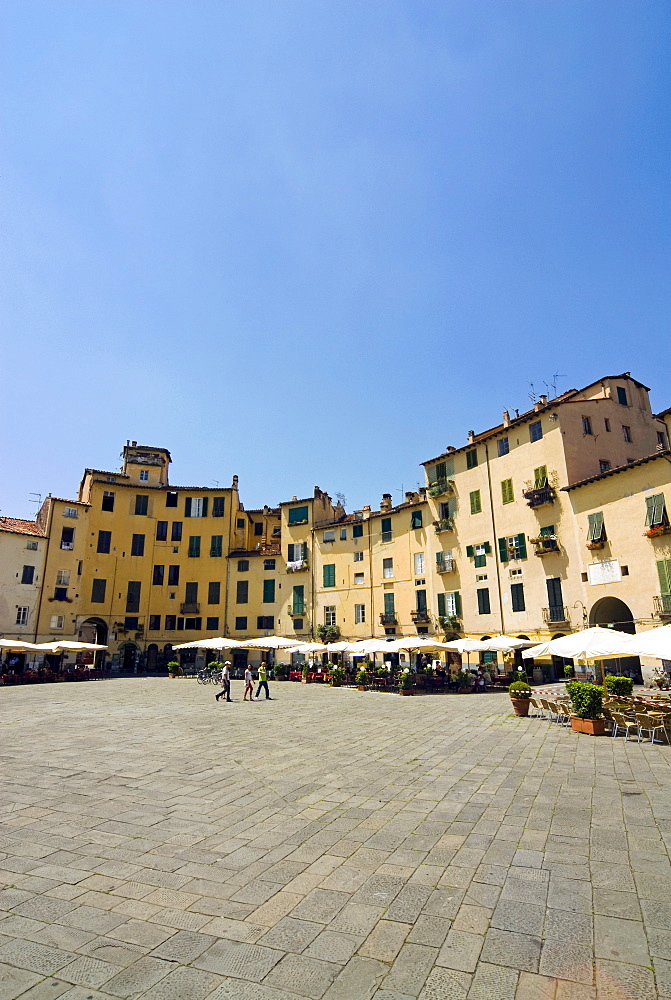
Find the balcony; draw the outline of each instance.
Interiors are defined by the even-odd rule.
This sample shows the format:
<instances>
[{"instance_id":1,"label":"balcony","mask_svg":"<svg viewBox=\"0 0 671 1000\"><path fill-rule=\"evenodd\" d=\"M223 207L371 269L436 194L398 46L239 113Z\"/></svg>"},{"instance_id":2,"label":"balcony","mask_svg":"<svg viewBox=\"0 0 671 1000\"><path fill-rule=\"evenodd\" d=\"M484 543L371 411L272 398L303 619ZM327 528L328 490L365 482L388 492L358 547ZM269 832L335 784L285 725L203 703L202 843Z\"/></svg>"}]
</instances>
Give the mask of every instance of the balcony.
<instances>
[{"instance_id":1,"label":"balcony","mask_svg":"<svg viewBox=\"0 0 671 1000\"><path fill-rule=\"evenodd\" d=\"M384 613L380 613L380 624L384 626L391 626L397 624L397 616L395 612L386 612Z\"/></svg>"},{"instance_id":2,"label":"balcony","mask_svg":"<svg viewBox=\"0 0 671 1000\"><path fill-rule=\"evenodd\" d=\"M286 568L287 572L293 573L297 572L306 571L308 568L308 562L307 558L302 560L288 561L286 564Z\"/></svg>"},{"instance_id":3,"label":"balcony","mask_svg":"<svg viewBox=\"0 0 671 1000\"><path fill-rule=\"evenodd\" d=\"M456 571L456 561L451 557L442 556L438 553L436 560L436 568L438 573L450 573Z\"/></svg>"},{"instance_id":4,"label":"balcony","mask_svg":"<svg viewBox=\"0 0 671 1000\"><path fill-rule=\"evenodd\" d=\"M454 495L455 491L455 485L453 480L440 480L429 484L428 492L429 496L433 498L445 495Z\"/></svg>"},{"instance_id":5,"label":"balcony","mask_svg":"<svg viewBox=\"0 0 671 1000\"><path fill-rule=\"evenodd\" d=\"M554 625L566 625L570 624L570 620L568 608L564 606L552 606L547 608L542 609L544 623Z\"/></svg>"},{"instance_id":6,"label":"balcony","mask_svg":"<svg viewBox=\"0 0 671 1000\"><path fill-rule=\"evenodd\" d=\"M523 490L523 496L527 501L528 507L535 508L548 504L553 504L556 499L556 494L554 488L547 486L543 487Z\"/></svg>"},{"instance_id":7,"label":"balcony","mask_svg":"<svg viewBox=\"0 0 671 1000\"><path fill-rule=\"evenodd\" d=\"M74 542L61 541L60 546L61 550L74 550Z\"/></svg>"},{"instance_id":8,"label":"balcony","mask_svg":"<svg viewBox=\"0 0 671 1000\"><path fill-rule=\"evenodd\" d=\"M416 610L411 612L411 617L413 624L424 624L429 623L431 619L428 611L424 610Z\"/></svg>"},{"instance_id":9,"label":"balcony","mask_svg":"<svg viewBox=\"0 0 671 1000\"><path fill-rule=\"evenodd\" d=\"M557 535L545 535L534 538L530 538L529 541L534 547L534 554L541 557L551 553L556 553L560 551Z\"/></svg>"},{"instance_id":10,"label":"balcony","mask_svg":"<svg viewBox=\"0 0 671 1000\"><path fill-rule=\"evenodd\" d=\"M304 604L296 604L296 603L288 609L288 614L293 617L300 617L304 616L306 612Z\"/></svg>"},{"instance_id":11,"label":"balcony","mask_svg":"<svg viewBox=\"0 0 671 1000\"><path fill-rule=\"evenodd\" d=\"M191 614L196 615L200 613L200 607L199 603L191 602L180 603L180 614Z\"/></svg>"},{"instance_id":12,"label":"balcony","mask_svg":"<svg viewBox=\"0 0 671 1000\"><path fill-rule=\"evenodd\" d=\"M664 594L657 596L653 596L653 607L654 605L653 615L658 618L671 619L671 594Z\"/></svg>"},{"instance_id":13,"label":"balcony","mask_svg":"<svg viewBox=\"0 0 671 1000\"><path fill-rule=\"evenodd\" d=\"M436 532L437 533L445 532L454 530L454 520L451 518L445 518L432 522Z\"/></svg>"}]
</instances>

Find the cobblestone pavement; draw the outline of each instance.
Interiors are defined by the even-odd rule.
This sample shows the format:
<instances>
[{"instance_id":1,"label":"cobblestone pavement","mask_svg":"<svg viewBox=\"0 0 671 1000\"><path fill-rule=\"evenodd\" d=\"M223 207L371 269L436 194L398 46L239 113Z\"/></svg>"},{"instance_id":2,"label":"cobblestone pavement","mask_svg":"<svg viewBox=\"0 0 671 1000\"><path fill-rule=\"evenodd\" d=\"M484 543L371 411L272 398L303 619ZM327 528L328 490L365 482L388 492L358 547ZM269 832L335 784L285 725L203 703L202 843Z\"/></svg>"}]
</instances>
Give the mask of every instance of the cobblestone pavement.
<instances>
[{"instance_id":1,"label":"cobblestone pavement","mask_svg":"<svg viewBox=\"0 0 671 1000\"><path fill-rule=\"evenodd\" d=\"M234 704L214 703L214 688L168 678L19 688L0 692L3 725L0 848L0 999L291 1000L645 1000L671 996L671 869L666 847L671 843L671 747L576 735L547 721L513 719L506 695L408 697L285 683L270 685L277 700L244 704L241 682L233 683Z\"/></svg>"}]
</instances>

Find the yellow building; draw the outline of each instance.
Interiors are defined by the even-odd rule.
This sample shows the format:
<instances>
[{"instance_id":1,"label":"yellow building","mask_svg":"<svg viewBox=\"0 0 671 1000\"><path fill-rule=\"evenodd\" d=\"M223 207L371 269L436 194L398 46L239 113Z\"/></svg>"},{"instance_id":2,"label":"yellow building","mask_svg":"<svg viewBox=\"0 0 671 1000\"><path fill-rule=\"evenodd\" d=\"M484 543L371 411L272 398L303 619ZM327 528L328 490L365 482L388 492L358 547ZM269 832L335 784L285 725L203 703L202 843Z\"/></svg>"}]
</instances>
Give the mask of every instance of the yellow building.
<instances>
[{"instance_id":1,"label":"yellow building","mask_svg":"<svg viewBox=\"0 0 671 1000\"><path fill-rule=\"evenodd\" d=\"M42 580L44 558L47 544L44 531L36 521L4 517L0 517L0 635L6 638L34 642Z\"/></svg>"}]
</instances>

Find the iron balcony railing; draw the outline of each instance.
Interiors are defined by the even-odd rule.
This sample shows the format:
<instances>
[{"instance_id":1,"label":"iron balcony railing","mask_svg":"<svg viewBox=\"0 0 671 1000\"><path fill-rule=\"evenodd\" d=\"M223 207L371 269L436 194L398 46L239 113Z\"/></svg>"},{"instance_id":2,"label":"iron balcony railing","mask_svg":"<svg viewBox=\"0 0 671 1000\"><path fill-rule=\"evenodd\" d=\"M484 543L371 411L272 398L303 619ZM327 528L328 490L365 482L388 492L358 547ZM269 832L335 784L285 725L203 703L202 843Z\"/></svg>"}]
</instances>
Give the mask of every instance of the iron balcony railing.
<instances>
[{"instance_id":1,"label":"iron balcony railing","mask_svg":"<svg viewBox=\"0 0 671 1000\"><path fill-rule=\"evenodd\" d=\"M566 606L551 606L542 609L544 623L549 624L565 624L570 622L569 611Z\"/></svg>"},{"instance_id":2,"label":"iron balcony railing","mask_svg":"<svg viewBox=\"0 0 671 1000\"><path fill-rule=\"evenodd\" d=\"M193 602L185 602L180 604L180 614L193 614L197 615L200 611L200 607L199 603Z\"/></svg>"},{"instance_id":3,"label":"iron balcony railing","mask_svg":"<svg viewBox=\"0 0 671 1000\"><path fill-rule=\"evenodd\" d=\"M397 622L397 617L396 612L385 612L380 614L380 623L383 625L395 625Z\"/></svg>"},{"instance_id":4,"label":"iron balcony railing","mask_svg":"<svg viewBox=\"0 0 671 1000\"><path fill-rule=\"evenodd\" d=\"M671 617L671 594L664 594L657 596L653 596L654 615L661 618Z\"/></svg>"},{"instance_id":5,"label":"iron balcony railing","mask_svg":"<svg viewBox=\"0 0 671 1000\"><path fill-rule=\"evenodd\" d=\"M430 622L430 616L427 610L416 610L411 612L411 618L414 623L425 623Z\"/></svg>"},{"instance_id":6,"label":"iron balcony railing","mask_svg":"<svg viewBox=\"0 0 671 1000\"><path fill-rule=\"evenodd\" d=\"M440 556L438 553L436 560L437 573L449 573L455 571L456 567L456 561L451 557Z\"/></svg>"},{"instance_id":7,"label":"iron balcony railing","mask_svg":"<svg viewBox=\"0 0 671 1000\"><path fill-rule=\"evenodd\" d=\"M294 603L290 608L288 612L290 616L305 616L305 604Z\"/></svg>"}]
</instances>

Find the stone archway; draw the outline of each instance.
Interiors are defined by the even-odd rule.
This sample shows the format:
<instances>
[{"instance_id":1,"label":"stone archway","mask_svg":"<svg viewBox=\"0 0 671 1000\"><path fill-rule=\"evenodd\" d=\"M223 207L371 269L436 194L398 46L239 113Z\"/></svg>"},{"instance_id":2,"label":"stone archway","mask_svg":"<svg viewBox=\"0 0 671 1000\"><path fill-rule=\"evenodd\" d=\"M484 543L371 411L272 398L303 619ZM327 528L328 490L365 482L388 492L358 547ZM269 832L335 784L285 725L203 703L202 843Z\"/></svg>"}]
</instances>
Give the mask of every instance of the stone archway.
<instances>
[{"instance_id":1,"label":"stone archway","mask_svg":"<svg viewBox=\"0 0 671 1000\"><path fill-rule=\"evenodd\" d=\"M608 596L600 599L596 602L590 611L589 618L590 625L594 626L611 627L616 630L632 634L637 631L631 610L623 601L615 597ZM632 677L638 683L642 683L641 665L639 657L624 657L603 662L607 673L616 673Z\"/></svg>"},{"instance_id":2,"label":"stone archway","mask_svg":"<svg viewBox=\"0 0 671 1000\"><path fill-rule=\"evenodd\" d=\"M79 639L84 642L89 642L103 645L107 644L109 628L106 622L101 618L93 616L86 619L80 624L78 631Z\"/></svg>"}]
</instances>

